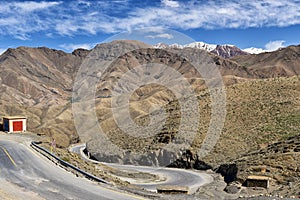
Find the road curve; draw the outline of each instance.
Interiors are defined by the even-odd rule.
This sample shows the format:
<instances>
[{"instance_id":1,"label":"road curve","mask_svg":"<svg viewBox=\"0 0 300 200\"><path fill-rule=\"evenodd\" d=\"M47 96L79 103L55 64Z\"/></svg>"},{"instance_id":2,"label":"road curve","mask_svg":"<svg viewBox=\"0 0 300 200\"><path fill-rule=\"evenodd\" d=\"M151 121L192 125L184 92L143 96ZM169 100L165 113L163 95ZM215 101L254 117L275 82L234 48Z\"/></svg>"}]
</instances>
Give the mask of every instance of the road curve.
<instances>
[{"instance_id":1,"label":"road curve","mask_svg":"<svg viewBox=\"0 0 300 200\"><path fill-rule=\"evenodd\" d=\"M159 181L148 182L143 182L140 180L134 181L136 180L128 180L131 184L139 186L144 188L150 191L156 191L157 187L167 185L185 186L189 187L190 193L194 193L199 187L205 184L209 183L213 181L213 177L210 175L204 172L173 168L159 167L133 166L134 165L124 165L109 163L103 163L105 164L118 169L126 171L132 171L149 173L157 175L162 179ZM92 162L98 162L93 160L88 159L83 152L85 145L84 144L80 145L77 145L70 148L72 152L80 154L83 158Z\"/></svg>"},{"instance_id":2,"label":"road curve","mask_svg":"<svg viewBox=\"0 0 300 200\"><path fill-rule=\"evenodd\" d=\"M117 191L80 177L77 177L52 163L41 156L25 144L13 141L3 140L3 137L0 137L0 199L46 199L69 200L92 200L96 199L103 200L111 200L120 199L124 200L143 199L143 198L133 195Z\"/></svg>"}]
</instances>

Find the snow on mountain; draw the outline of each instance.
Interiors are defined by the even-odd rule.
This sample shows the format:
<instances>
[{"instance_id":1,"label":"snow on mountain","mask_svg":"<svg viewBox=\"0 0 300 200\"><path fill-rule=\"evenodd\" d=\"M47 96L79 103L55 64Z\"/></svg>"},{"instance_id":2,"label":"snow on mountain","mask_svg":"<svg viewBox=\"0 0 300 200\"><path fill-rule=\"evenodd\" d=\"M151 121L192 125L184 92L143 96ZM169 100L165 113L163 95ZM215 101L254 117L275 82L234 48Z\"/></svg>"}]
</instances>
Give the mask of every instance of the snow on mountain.
<instances>
[{"instance_id":1,"label":"snow on mountain","mask_svg":"<svg viewBox=\"0 0 300 200\"><path fill-rule=\"evenodd\" d=\"M240 55L247 55L248 53L244 51L233 45L217 45L217 47L213 50L209 52L211 52L215 54L224 58L229 58L234 57Z\"/></svg>"},{"instance_id":2,"label":"snow on mountain","mask_svg":"<svg viewBox=\"0 0 300 200\"><path fill-rule=\"evenodd\" d=\"M263 53L268 51L261 48L250 47L250 48L243 49L243 51L244 51L251 54L258 54Z\"/></svg>"},{"instance_id":3,"label":"snow on mountain","mask_svg":"<svg viewBox=\"0 0 300 200\"><path fill-rule=\"evenodd\" d=\"M205 42L192 42L194 43L190 43L185 45L181 45L176 43L169 45L168 45L164 43L159 43L153 46L155 48L177 48L181 49L189 47L192 48L202 49L211 52L209 51L213 51L217 46L218 45L203 43Z\"/></svg>"},{"instance_id":4,"label":"snow on mountain","mask_svg":"<svg viewBox=\"0 0 300 200\"><path fill-rule=\"evenodd\" d=\"M233 45L227 44L221 45L209 44L202 42L195 42L183 45L182 45L175 43L170 45L162 43L159 43L153 46L155 48L177 48L182 49L187 47L200 49L217 54L217 55L228 58L231 57L238 55L243 55L248 53L251 54L258 54L266 52L270 52L269 51L261 48L258 48L252 47L244 49L240 49Z\"/></svg>"},{"instance_id":5,"label":"snow on mountain","mask_svg":"<svg viewBox=\"0 0 300 200\"><path fill-rule=\"evenodd\" d=\"M175 44L171 44L170 47L172 48L176 48L183 49L184 47L184 45L179 45L181 44L173 43Z\"/></svg>"},{"instance_id":6,"label":"snow on mountain","mask_svg":"<svg viewBox=\"0 0 300 200\"><path fill-rule=\"evenodd\" d=\"M209 51L214 51L212 50L216 49L217 45L213 44L209 44L202 42L195 42L191 43L183 46L185 47L189 47L194 48L201 49L211 52Z\"/></svg>"},{"instance_id":7,"label":"snow on mountain","mask_svg":"<svg viewBox=\"0 0 300 200\"><path fill-rule=\"evenodd\" d=\"M181 49L186 48L193 48L205 50L209 52L213 53L224 58L228 58L233 57L239 55L244 55L249 53L245 52L238 48L233 45L225 44L227 45L221 45L209 44L202 42L194 42L192 43L191 43L184 45L177 44L177 43L169 45L163 43L159 43L153 46L155 48L164 48L162 49L169 48L177 48Z\"/></svg>"},{"instance_id":8,"label":"snow on mountain","mask_svg":"<svg viewBox=\"0 0 300 200\"><path fill-rule=\"evenodd\" d=\"M170 46L164 43L158 43L152 46L155 48L162 49L164 49L171 47Z\"/></svg>"}]
</instances>

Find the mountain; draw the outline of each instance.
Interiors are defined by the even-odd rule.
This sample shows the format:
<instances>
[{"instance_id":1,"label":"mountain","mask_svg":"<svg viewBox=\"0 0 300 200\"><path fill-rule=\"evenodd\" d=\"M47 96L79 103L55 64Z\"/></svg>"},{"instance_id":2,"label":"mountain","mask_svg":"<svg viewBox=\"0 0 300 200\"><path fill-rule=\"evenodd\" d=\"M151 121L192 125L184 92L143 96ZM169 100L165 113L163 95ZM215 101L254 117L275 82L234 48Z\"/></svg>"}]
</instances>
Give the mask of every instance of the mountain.
<instances>
[{"instance_id":1,"label":"mountain","mask_svg":"<svg viewBox=\"0 0 300 200\"><path fill-rule=\"evenodd\" d=\"M73 87L74 79L81 64L90 51L82 49L78 49L71 53L67 53L57 50L44 47L34 48L24 47L20 47L15 49L9 49L0 56L0 67L1 71L0 78L1 85L0 86L1 95L0 102L0 114L5 115L24 115L29 116L29 130L40 132L50 135L61 135L65 139L57 140L60 145L65 146L77 137L75 133L70 110L71 106L71 94ZM139 58L133 55L120 57L119 61L114 63L119 63L119 68L112 67L112 71L105 72L105 77L110 77L100 84L104 89L97 92L99 98L104 103L103 97L109 97L111 89L115 81L119 79L126 70L131 69L130 65L134 63L143 63L152 60L162 64L174 66L176 70L180 71L198 91L205 89L205 85L200 76L199 79L190 79L195 73L194 69L178 56L182 54L190 55L197 54L204 60L206 58L215 63L222 75L224 82L227 86L261 78L283 77L290 77L300 74L300 46L292 46L272 52L268 52L256 55L241 55L226 59L215 54L207 53L207 49L212 49L213 46L206 45L202 43L189 44L189 47L182 47L178 48L172 47L169 52L149 50L140 52ZM123 50L138 49L144 49L149 47L149 45L135 41L115 41L110 43L96 45L96 48L103 53L98 55L101 59L105 59L110 54L114 55L114 51L123 48ZM155 101L157 94L166 103L169 98L162 88L154 87L154 91L150 95L148 100ZM141 114L149 112L144 108L137 108L135 112L137 117ZM222 51L226 46L215 46ZM167 45L159 44L163 47L171 48ZM144 90L147 94L149 88ZM97 77L99 75L95 74L93 76Z\"/></svg>"},{"instance_id":2,"label":"mountain","mask_svg":"<svg viewBox=\"0 0 300 200\"><path fill-rule=\"evenodd\" d=\"M174 48L168 47L167 51L162 51L159 49L140 49L120 57L114 63L109 70L104 73L98 86L99 90L96 94L97 98L97 116L101 121L100 125L105 131L109 133L109 138L119 147L123 149L130 149L130 151L152 149L158 156L165 153L155 151L159 146L169 142L177 134L178 124L178 118L179 112L176 108L176 100L167 89L156 85L143 86L134 92L130 99L130 117L126 117L126 112L121 110L125 107L113 107L119 113L111 113L112 105L110 104L112 91L115 85L121 86L120 91L127 91L138 77L142 76L135 71L136 75L135 78L130 78L125 82L118 82L125 73L132 70L134 66L142 66L148 63L156 63L168 66L183 74L195 90L196 94L203 100L202 109L209 109L209 104L204 103L209 101L203 97L209 97L200 93L205 91L205 85L200 76L193 77L196 73L193 68L193 66L188 63L188 59L184 59L179 55L194 55L205 63L202 64L209 66L208 62L214 62L218 67L227 86L228 102L228 111L231 113L225 126L224 134L231 138L222 140L223 151L227 153L219 157L214 154L215 157L208 159L210 163L219 163L233 156L237 156L241 153L259 146L259 141L253 140L265 136L259 136L266 133L263 131L258 131L254 128L260 125L262 120L269 126L278 122L272 117L276 111L280 111L280 118L284 119L290 114L285 112L286 105L280 102L292 102L291 105L298 105L297 101L291 100L292 96L297 95L297 89L299 82L297 78L274 80L266 79L274 77L274 72L265 70L265 66L268 66L272 60L268 60L258 63L261 65L255 71L251 66L258 62L257 60L249 63L246 67L243 61L254 59L260 55L242 55L229 59L225 59L214 54L209 53L204 50L193 48ZM124 121L126 128L134 135L140 134L140 130L136 127L126 127L129 122L127 120L131 118L140 125L149 123L149 110L156 104L166 107L169 117L166 125L158 132L157 137L150 137L141 141L137 138L125 134L118 126L113 118L117 117ZM130 153L123 153L114 155L114 151L111 146L107 146L99 141L100 138L91 140L87 147L94 157L100 160L122 162L122 159L129 160L126 162L138 164L139 158L130 157ZM198 146L201 142L206 131L205 127L209 121L209 115L203 115L201 130L194 144ZM153 155L149 155L142 159L144 163L156 165L158 161L152 161ZM107 50L104 46L98 49L98 55L108 55ZM129 43L117 43L121 49L130 49ZM175 83L168 87L172 91L176 88L180 88L181 83ZM277 55L278 52L271 52L270 55L279 56L277 60L284 60L284 54ZM157 78L166 76L167 71L157 71ZM111 52L108 54L118 55L120 50L110 48ZM105 146L105 151L109 149L111 153L107 157L100 146ZM155 124L147 130L153 133L158 124ZM248 134L247 132L251 132L251 135L243 142L241 138ZM274 134L274 140L282 139L283 136ZM226 147L228 140L234 143L230 146ZM288 111L298 112L291 106ZM285 91L279 91L282 86L288 89ZM235 147L243 149L241 152L237 152ZM286 76L285 74L277 74L277 77ZM154 67L149 65L149 71L153 71L151 67ZM205 110L204 113L209 114L209 110ZM285 63L288 68L291 63ZM155 115L150 118L158 119ZM285 129L291 131L292 127ZM298 55L295 60L300 60ZM192 117L193 112L189 111ZM89 123L89 128L93 125ZM231 141L234 136L235 141ZM290 73L288 76L294 76Z\"/></svg>"},{"instance_id":3,"label":"mountain","mask_svg":"<svg viewBox=\"0 0 300 200\"><path fill-rule=\"evenodd\" d=\"M229 45L217 45L215 49L211 51L209 51L221 57L226 58L230 58L240 55L247 55L248 53L243 51L243 50L240 49L235 46Z\"/></svg>"},{"instance_id":4,"label":"mountain","mask_svg":"<svg viewBox=\"0 0 300 200\"><path fill-rule=\"evenodd\" d=\"M12 91L14 98L10 98L10 102L12 100L16 103L25 104L29 106L37 105L57 104L62 103L59 101L55 102L54 97L58 96L62 97L67 95L64 94L71 91L72 87L72 80L80 62L80 58L64 52L46 48L45 47L37 48L20 47L16 49L8 49L0 58L0 67L1 71L0 78L2 85L1 87L7 96ZM22 97L17 96L22 94Z\"/></svg>"},{"instance_id":5,"label":"mountain","mask_svg":"<svg viewBox=\"0 0 300 200\"><path fill-rule=\"evenodd\" d=\"M250 47L250 48L243 49L243 51L251 54L258 54L263 53L268 51L261 48Z\"/></svg>"},{"instance_id":6,"label":"mountain","mask_svg":"<svg viewBox=\"0 0 300 200\"><path fill-rule=\"evenodd\" d=\"M194 42L192 43L191 43L184 45L177 44L177 43L169 45L163 43L159 43L153 46L155 48L177 48L181 49L189 47L192 48L200 49L205 50L210 52L210 51L214 50L217 46L218 45L203 43L205 42Z\"/></svg>"},{"instance_id":7,"label":"mountain","mask_svg":"<svg viewBox=\"0 0 300 200\"><path fill-rule=\"evenodd\" d=\"M272 171L273 185L283 182L284 188L288 186L287 182L297 183L300 177L297 165L299 144L300 94L300 45L280 49L276 51L257 54L244 54L233 46L217 46L195 43L185 47L178 45L171 46L160 43L155 49L141 42L121 40L97 45L92 51L78 49L70 53L44 47L35 48L23 47L9 49L0 56L0 115L24 115L28 117L28 131L55 138L59 147L65 147L79 141L78 130L82 131L91 139L86 146L94 158L116 162L154 165L161 164L166 154L175 159L177 167L197 168L197 163L204 161L213 167L228 163L236 163L240 171L237 177L241 180L250 173L256 173L256 165L268 165ZM202 76L191 63L195 61L210 72L213 67L217 67L221 74L226 87L226 120L220 138L211 153L200 161L196 151L201 146L209 127L211 118L211 96L205 83L211 79ZM78 71L84 63L83 72L77 81L82 91L89 91L95 87L93 109L95 106L96 122L92 121L86 107L79 122L80 127L75 127L72 109L81 106L76 98L72 103L72 91ZM188 136L194 129L196 134L189 149L184 149L184 154L189 155L189 159L181 159L179 155L171 154L169 150L177 147L172 146L164 151L158 149L173 142L181 143L186 138L176 138L181 127ZM199 103L200 117L199 124L193 123L188 126L181 126L182 112L186 112L190 123L195 119L197 109L191 106L191 96L186 95L180 76L184 77L187 84L192 88ZM112 95L123 95L124 99L128 99L129 106L122 106L118 100L112 104ZM144 157L134 157L133 152L148 152L152 154ZM128 151L118 154L111 150L113 145ZM101 136L94 131L93 127L101 127L105 135ZM155 74L152 84L144 84L150 74ZM162 113L159 108L165 109L166 121L161 120ZM97 81L95 85L89 85L89 77ZM113 144L103 144L106 136ZM292 168L285 170L280 169L288 166L292 160ZM181 102L185 102L188 106L181 110ZM131 119L140 126L130 126ZM142 130L138 127L147 126L147 130ZM146 66L145 70L139 71L141 66ZM155 80L160 80L162 84L155 84ZM166 82L171 76L173 83ZM290 179L289 172L296 179ZM125 134L122 128L130 131ZM112 64L106 69L106 64ZM131 71L134 76L128 76ZM136 86L136 81L142 84ZM124 109L129 107L129 113ZM122 91L132 92L123 94ZM227 54L231 58L224 58ZM125 125L120 127L119 122ZM271 154L265 153L271 150ZM281 176L282 172L287 174Z\"/></svg>"},{"instance_id":8,"label":"mountain","mask_svg":"<svg viewBox=\"0 0 300 200\"><path fill-rule=\"evenodd\" d=\"M163 43L159 43L153 46L155 48L167 49L174 48L182 49L185 48L192 48L204 50L212 53L224 58L230 58L239 55L247 55L248 53L242 50L235 46L231 45L219 45L209 44L202 42L195 42L188 44L184 45L174 44L168 45Z\"/></svg>"},{"instance_id":9,"label":"mountain","mask_svg":"<svg viewBox=\"0 0 300 200\"><path fill-rule=\"evenodd\" d=\"M283 76L288 77L298 75L300 74L300 45L296 46L295 45L284 48L282 48L272 52L267 52L259 54L247 55L241 56L237 56L230 59L237 63L241 66L246 68L252 73L257 75L261 78L267 78Z\"/></svg>"},{"instance_id":10,"label":"mountain","mask_svg":"<svg viewBox=\"0 0 300 200\"><path fill-rule=\"evenodd\" d=\"M210 52L216 49L217 45L204 43L205 42L195 42L188 44L181 47L185 48L187 47L200 49L205 50Z\"/></svg>"},{"instance_id":11,"label":"mountain","mask_svg":"<svg viewBox=\"0 0 300 200\"><path fill-rule=\"evenodd\" d=\"M9 115L23 115L28 117L28 130L41 134L45 134L49 136L57 137L58 144L62 146L68 145L70 141L74 141L79 140L75 133L70 112L71 103L70 100L74 79L77 71L88 51L86 50L76 50L71 54L61 51L44 47L34 48L24 47L20 47L15 49L9 49L0 56L0 83L1 81L0 89L1 93L0 104L0 113L2 116Z\"/></svg>"}]
</instances>

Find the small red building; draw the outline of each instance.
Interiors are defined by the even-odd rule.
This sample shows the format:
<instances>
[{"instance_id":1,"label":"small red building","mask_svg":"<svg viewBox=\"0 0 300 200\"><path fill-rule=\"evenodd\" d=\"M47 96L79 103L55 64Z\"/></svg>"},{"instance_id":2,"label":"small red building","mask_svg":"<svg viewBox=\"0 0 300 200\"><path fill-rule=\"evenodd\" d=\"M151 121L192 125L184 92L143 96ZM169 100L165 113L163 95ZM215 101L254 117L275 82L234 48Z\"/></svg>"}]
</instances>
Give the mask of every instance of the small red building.
<instances>
[{"instance_id":1,"label":"small red building","mask_svg":"<svg viewBox=\"0 0 300 200\"><path fill-rule=\"evenodd\" d=\"M7 117L3 117L3 131L6 132L25 132L26 130L26 124L27 118L22 116L5 116Z\"/></svg>"}]
</instances>

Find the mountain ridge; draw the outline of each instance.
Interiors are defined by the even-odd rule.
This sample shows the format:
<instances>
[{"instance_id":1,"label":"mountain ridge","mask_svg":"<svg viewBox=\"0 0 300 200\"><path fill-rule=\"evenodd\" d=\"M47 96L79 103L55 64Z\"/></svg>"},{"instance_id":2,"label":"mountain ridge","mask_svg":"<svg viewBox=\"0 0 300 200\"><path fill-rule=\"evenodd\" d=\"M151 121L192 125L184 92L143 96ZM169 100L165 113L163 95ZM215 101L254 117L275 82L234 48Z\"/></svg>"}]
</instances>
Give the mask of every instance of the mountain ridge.
<instances>
[{"instance_id":1,"label":"mountain ridge","mask_svg":"<svg viewBox=\"0 0 300 200\"><path fill-rule=\"evenodd\" d=\"M45 111L36 111L36 114L29 113L25 115L31 116L32 126L28 126L33 130L39 130L39 128L46 128L45 132L55 136L55 132L64 133L64 135L74 135L71 126L67 125L67 130L64 129L64 120L60 121L54 129L49 128L56 124L43 123L47 120L54 120L53 115L58 116L62 119L66 116L70 116L70 111L67 107L70 105L71 94L75 77L80 66L84 59L92 51L81 49L76 49L71 53L67 53L60 50L50 49L46 47L31 48L29 47L19 47L15 49L9 49L0 56L0 69L2 70L0 77L2 95L0 100L2 107L1 113L4 115L13 115L20 114L10 106L17 105L23 107L28 106L40 109L45 107ZM299 58L300 46L292 46L274 52L270 52L256 55L241 55L226 59L212 53L204 54L210 57L219 69L223 77L226 86L247 81L264 78L281 77L287 77L294 76L299 74L300 63ZM123 42L132 45L137 45L138 48L147 48L146 44L140 45L133 41L115 41L111 43L97 45L98 48L105 48L109 49ZM188 54L198 50L190 47L184 49ZM69 139L61 143L62 146L68 145ZM186 71L182 69L182 73L193 72L186 69ZM198 81L198 88L201 89L201 81ZM104 90L104 96L108 95L106 90ZM19 109L20 113L25 113L24 112ZM112 75L113 80L116 75ZM206 51L200 49L198 51ZM173 52L176 53L176 48Z\"/></svg>"},{"instance_id":2,"label":"mountain ridge","mask_svg":"<svg viewBox=\"0 0 300 200\"><path fill-rule=\"evenodd\" d=\"M155 48L160 48L164 49L169 48L179 48L181 49L190 47L191 48L201 49L206 51L211 52L224 58L230 58L239 55L255 54L259 54L267 52L272 52L277 50L279 49L273 50L268 50L260 48L253 47L242 49L234 45L228 44L211 44L203 42L191 42L193 43L183 44L185 45L175 43L173 44L158 43L152 46Z\"/></svg>"},{"instance_id":3,"label":"mountain ridge","mask_svg":"<svg viewBox=\"0 0 300 200\"><path fill-rule=\"evenodd\" d=\"M227 111L226 120L219 140L209 155L201 160L215 167L225 163L236 162L240 170L240 179L249 175L248 168L255 174L255 166L260 155L253 155L252 161L248 162L248 156L244 156L276 142L299 135L300 81L300 45L291 46L275 51L254 55L250 54L224 58L206 50L189 47L183 48L161 49L149 48L149 45L136 41L116 41L95 46L97 52L81 49L77 49L70 53L44 47L35 48L23 47L8 50L0 56L0 92L0 115L23 115L28 117L28 130L55 139L58 147L64 148L73 143L80 141L74 122L73 108L78 105L76 99L72 101L73 85L79 69L86 57L97 56L101 62L97 66L95 73L83 74L82 85L87 85L85 79L89 76L99 78L99 71L101 76L95 95L95 111L99 124L109 139L122 148L141 151L153 148L151 156L155 162L148 162L150 158L146 157L136 159L128 154L119 156L103 154L97 150L107 148L97 141L102 139L94 132L87 132L98 123L90 122L89 115L83 115L83 120L79 122L89 127L82 130L97 138L87 144L88 149L94 157L119 162L124 155L127 163L142 161L148 164L158 164L165 152L155 149L171 142L179 131L181 114L179 101L170 89L181 87L181 83L175 82L168 88L153 84L143 85L133 92L130 98L130 117L124 119L125 114L119 107L115 117L111 111L111 92L122 76L137 66L141 66L148 63L154 63L170 67L184 76L193 89L199 101L199 110L201 110L200 123L190 149L186 151L194 159L194 164L199 161L196 149L200 147L209 127L211 103L210 95L205 86L205 81L184 55L194 55L205 66L216 66L222 75L225 86ZM122 134L114 119L116 116L125 121L130 118L139 125L148 125L151 117L155 122L147 131L154 132L153 127L160 127L155 124L161 122L158 111L151 109L158 105L165 110L168 117L163 127L151 138L139 139L140 130L134 128L130 129L132 135ZM269 168L274 169L273 180L272 184L279 182L282 177L276 168L276 163L271 163ZM188 160L178 158L178 166L189 168L195 166ZM128 77L128 83L122 83L122 89L130 87L129 81L134 81L141 76ZM195 115L195 109L185 109L192 120ZM157 74L156 78L168 75L167 71L163 70ZM114 60L107 70L101 64ZM266 162L258 164L268 164L270 158L267 154ZM185 129L189 131L194 123ZM282 154L275 154L279 160ZM183 96L185 103L190 101ZM286 147L290 144L282 142ZM300 177L299 173L292 173ZM284 172L293 172L289 169ZM90 91L90 86L85 89ZM287 165L284 161L282 166Z\"/></svg>"},{"instance_id":4,"label":"mountain ridge","mask_svg":"<svg viewBox=\"0 0 300 200\"><path fill-rule=\"evenodd\" d=\"M177 43L169 45L164 43L159 43L155 45L153 45L154 48L167 49L175 48L179 49L190 48L199 49L207 51L222 57L225 58L229 58L233 57L237 55L247 55L248 53L244 51L233 45L226 44L224 45L220 45L210 44L203 42L194 42L192 43L191 43L183 45L177 44Z\"/></svg>"}]
</instances>

